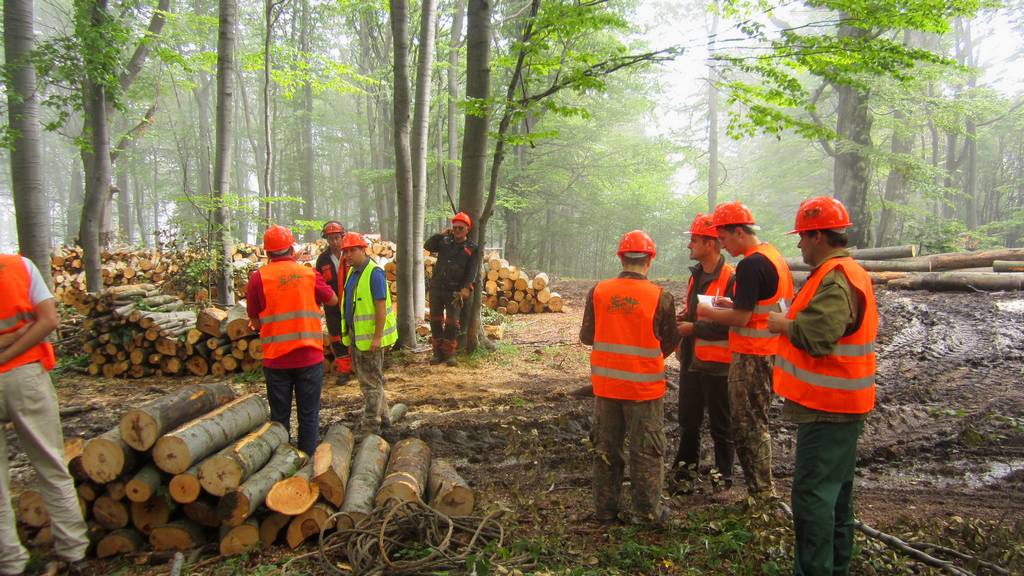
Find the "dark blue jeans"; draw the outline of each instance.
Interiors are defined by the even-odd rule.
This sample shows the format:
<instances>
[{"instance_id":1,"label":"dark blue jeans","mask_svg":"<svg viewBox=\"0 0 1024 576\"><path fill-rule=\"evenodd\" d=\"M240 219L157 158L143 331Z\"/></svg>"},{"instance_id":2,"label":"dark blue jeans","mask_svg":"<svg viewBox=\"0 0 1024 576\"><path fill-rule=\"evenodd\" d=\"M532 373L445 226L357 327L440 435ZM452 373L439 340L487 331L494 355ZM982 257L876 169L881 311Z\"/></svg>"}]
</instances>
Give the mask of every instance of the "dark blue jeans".
<instances>
[{"instance_id":1,"label":"dark blue jeans","mask_svg":"<svg viewBox=\"0 0 1024 576\"><path fill-rule=\"evenodd\" d=\"M268 399L271 410L271 420L282 424L289 433L290 439L290 421L292 397L294 391L298 420L298 448L312 457L318 442L320 402L323 380L323 364L319 362L308 367L283 369L264 368Z\"/></svg>"}]
</instances>

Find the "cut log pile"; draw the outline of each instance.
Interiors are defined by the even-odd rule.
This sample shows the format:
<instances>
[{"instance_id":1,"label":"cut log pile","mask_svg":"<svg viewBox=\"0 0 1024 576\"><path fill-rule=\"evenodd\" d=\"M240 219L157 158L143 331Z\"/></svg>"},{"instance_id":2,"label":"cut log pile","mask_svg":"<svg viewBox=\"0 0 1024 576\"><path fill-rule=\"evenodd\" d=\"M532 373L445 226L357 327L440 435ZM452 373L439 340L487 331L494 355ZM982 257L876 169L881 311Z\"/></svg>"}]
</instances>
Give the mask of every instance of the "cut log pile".
<instances>
[{"instance_id":1,"label":"cut log pile","mask_svg":"<svg viewBox=\"0 0 1024 576\"><path fill-rule=\"evenodd\" d=\"M885 285L891 288L939 291L1015 291L1024 290L1024 248L1001 249L919 256L915 246L893 247L853 250L850 255L870 273L876 285ZM799 258L787 258L797 285L806 280L810 267Z\"/></svg>"},{"instance_id":2,"label":"cut log pile","mask_svg":"<svg viewBox=\"0 0 1024 576\"><path fill-rule=\"evenodd\" d=\"M291 446L283 425L269 421L269 407L264 397L253 394L238 397L227 383L190 385L127 411L118 427L88 441L73 439L66 443L65 452L97 557L105 558L152 549L157 551L186 550L217 542L222 555L234 555L282 541L293 549L314 538L326 527L353 528L376 507L398 500L424 501L446 516L469 516L475 505L473 491L448 461L432 459L430 449L421 439L407 438L391 446L383 438L370 434L357 443L345 425L332 425L311 457ZM19 497L16 514L25 541L42 545L52 542L48 513L42 495L29 489Z\"/></svg>"},{"instance_id":3,"label":"cut log pile","mask_svg":"<svg viewBox=\"0 0 1024 576\"><path fill-rule=\"evenodd\" d=\"M86 293L79 298L78 307L86 316L79 333L83 352L90 358L86 369L90 375L139 378L163 374L217 375L259 369L263 357L262 345L258 337L249 327L246 309L241 304L226 311L212 307L196 312L184 309L185 304L179 297L163 294L153 283L110 287L97 296Z\"/></svg>"},{"instance_id":4,"label":"cut log pile","mask_svg":"<svg viewBox=\"0 0 1024 576\"><path fill-rule=\"evenodd\" d=\"M527 272L509 263L506 260L494 257L487 260L483 273L484 288L485 294L483 304L504 314L527 314L543 312L561 312L564 306L562 298L558 293L551 290L549 276L542 271L531 277Z\"/></svg>"}]
</instances>

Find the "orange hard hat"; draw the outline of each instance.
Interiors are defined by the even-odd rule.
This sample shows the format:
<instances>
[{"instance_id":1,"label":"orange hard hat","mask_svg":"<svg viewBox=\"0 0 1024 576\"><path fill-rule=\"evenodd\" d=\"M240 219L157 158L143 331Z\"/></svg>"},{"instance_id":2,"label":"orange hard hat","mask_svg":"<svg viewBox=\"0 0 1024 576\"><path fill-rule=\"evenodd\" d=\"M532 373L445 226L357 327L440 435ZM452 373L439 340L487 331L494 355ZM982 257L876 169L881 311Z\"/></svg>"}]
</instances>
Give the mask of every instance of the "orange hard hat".
<instances>
[{"instance_id":1,"label":"orange hard hat","mask_svg":"<svg viewBox=\"0 0 1024 576\"><path fill-rule=\"evenodd\" d=\"M338 233L339 234L343 234L346 232L340 222L332 220L327 222L324 226L322 233L322 237L326 238L330 234Z\"/></svg>"},{"instance_id":2,"label":"orange hard hat","mask_svg":"<svg viewBox=\"0 0 1024 576\"><path fill-rule=\"evenodd\" d=\"M847 210L840 200L827 196L820 196L805 200L798 208L795 220L795 228L788 234L794 234L806 231L829 229L844 229L851 226L851 221Z\"/></svg>"},{"instance_id":3,"label":"orange hard hat","mask_svg":"<svg viewBox=\"0 0 1024 576\"><path fill-rule=\"evenodd\" d=\"M624 234L621 239L617 254L620 256L627 255L631 256L635 254L645 254L653 258L656 256L656 248L653 239L645 232L641 230L634 230Z\"/></svg>"},{"instance_id":4,"label":"orange hard hat","mask_svg":"<svg viewBox=\"0 0 1024 576\"><path fill-rule=\"evenodd\" d=\"M713 215L713 223L715 227L720 227L730 225L744 225L751 226L755 225L755 221L751 212L747 206L737 201L733 201L720 204L715 208Z\"/></svg>"},{"instance_id":5,"label":"orange hard hat","mask_svg":"<svg viewBox=\"0 0 1024 576\"><path fill-rule=\"evenodd\" d=\"M368 244L364 237L360 234L355 232L348 232L343 239L342 250L357 247L367 248Z\"/></svg>"},{"instance_id":6,"label":"orange hard hat","mask_svg":"<svg viewBox=\"0 0 1024 576\"><path fill-rule=\"evenodd\" d=\"M263 238L264 249L269 252L278 252L286 249L292 246L295 242L292 232L288 228L278 225L271 225L265 232Z\"/></svg>"},{"instance_id":7,"label":"orange hard hat","mask_svg":"<svg viewBox=\"0 0 1024 576\"><path fill-rule=\"evenodd\" d=\"M470 217L466 212L460 212L453 216L451 220L452 223L459 222L463 222L468 228L472 228L472 221Z\"/></svg>"},{"instance_id":8,"label":"orange hard hat","mask_svg":"<svg viewBox=\"0 0 1024 576\"><path fill-rule=\"evenodd\" d=\"M710 237L717 239L718 237L714 222L713 215L698 213L693 220L690 229L684 234L696 235Z\"/></svg>"}]
</instances>

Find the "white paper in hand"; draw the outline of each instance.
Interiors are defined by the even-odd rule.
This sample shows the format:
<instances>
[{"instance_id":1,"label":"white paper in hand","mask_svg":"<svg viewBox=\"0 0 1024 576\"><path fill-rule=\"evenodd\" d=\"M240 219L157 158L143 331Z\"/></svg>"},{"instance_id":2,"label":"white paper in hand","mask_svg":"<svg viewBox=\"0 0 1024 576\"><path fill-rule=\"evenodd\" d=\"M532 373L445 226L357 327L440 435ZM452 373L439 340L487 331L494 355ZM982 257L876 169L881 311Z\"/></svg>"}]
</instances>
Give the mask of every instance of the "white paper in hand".
<instances>
[{"instance_id":1,"label":"white paper in hand","mask_svg":"<svg viewBox=\"0 0 1024 576\"><path fill-rule=\"evenodd\" d=\"M784 298L780 298L778 302L779 307L781 312L783 314L787 313L788 307L786 300Z\"/></svg>"},{"instance_id":2,"label":"white paper in hand","mask_svg":"<svg viewBox=\"0 0 1024 576\"><path fill-rule=\"evenodd\" d=\"M702 303L707 304L710 306L714 306L714 302L715 296L702 294L698 294L698 304Z\"/></svg>"}]
</instances>

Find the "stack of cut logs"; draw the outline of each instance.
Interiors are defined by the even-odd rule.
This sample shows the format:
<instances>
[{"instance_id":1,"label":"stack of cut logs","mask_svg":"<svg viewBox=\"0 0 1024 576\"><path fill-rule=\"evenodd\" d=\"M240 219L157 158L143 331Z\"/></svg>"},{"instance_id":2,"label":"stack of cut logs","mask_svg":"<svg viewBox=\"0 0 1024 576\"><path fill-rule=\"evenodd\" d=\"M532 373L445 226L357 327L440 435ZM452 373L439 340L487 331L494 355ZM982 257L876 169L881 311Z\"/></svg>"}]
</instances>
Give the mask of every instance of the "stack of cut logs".
<instances>
[{"instance_id":1,"label":"stack of cut logs","mask_svg":"<svg viewBox=\"0 0 1024 576\"><path fill-rule=\"evenodd\" d=\"M528 314L538 312L562 312L563 302L560 294L551 291L549 277L545 272L539 272L532 278L524 271L500 258L491 258L487 260L484 272L485 292L484 305L505 314Z\"/></svg>"},{"instance_id":2,"label":"stack of cut logs","mask_svg":"<svg viewBox=\"0 0 1024 576\"><path fill-rule=\"evenodd\" d=\"M187 386L125 413L118 427L86 442L69 442L66 453L97 557L106 558L139 551L149 546L158 551L192 549L217 539L222 555L232 555L284 541L293 549L328 528L351 528L391 499L424 501L446 516L467 516L473 511L475 495L453 467L443 460L431 459L430 449L421 439L407 438L391 446L381 437L369 434L356 446L352 432L342 424L331 427L311 457L290 445L283 425L269 421L269 407L264 397L253 394L238 397L226 383ZM31 542L45 543L51 538L45 506L39 493L29 490L19 497L18 520Z\"/></svg>"},{"instance_id":3,"label":"stack of cut logs","mask_svg":"<svg viewBox=\"0 0 1024 576\"><path fill-rule=\"evenodd\" d=\"M87 370L92 375L139 378L160 374L174 375L188 373L198 376L210 374L219 376L230 372L255 370L260 367L263 356L261 342L249 327L245 306L236 306L226 311L211 307L198 312L183 310L184 302L175 296L162 294L152 283L108 288L98 296L86 294L79 300L79 309L87 316L79 333L82 340L82 349L89 359Z\"/></svg>"},{"instance_id":4,"label":"stack of cut logs","mask_svg":"<svg viewBox=\"0 0 1024 576\"><path fill-rule=\"evenodd\" d=\"M999 249L918 256L916 246L908 245L882 248L852 249L851 254L872 276L874 283L892 288L939 291L993 291L1024 290L1024 248ZM799 258L788 258L787 262L793 271L794 279L799 285L807 278L809 267Z\"/></svg>"}]
</instances>

